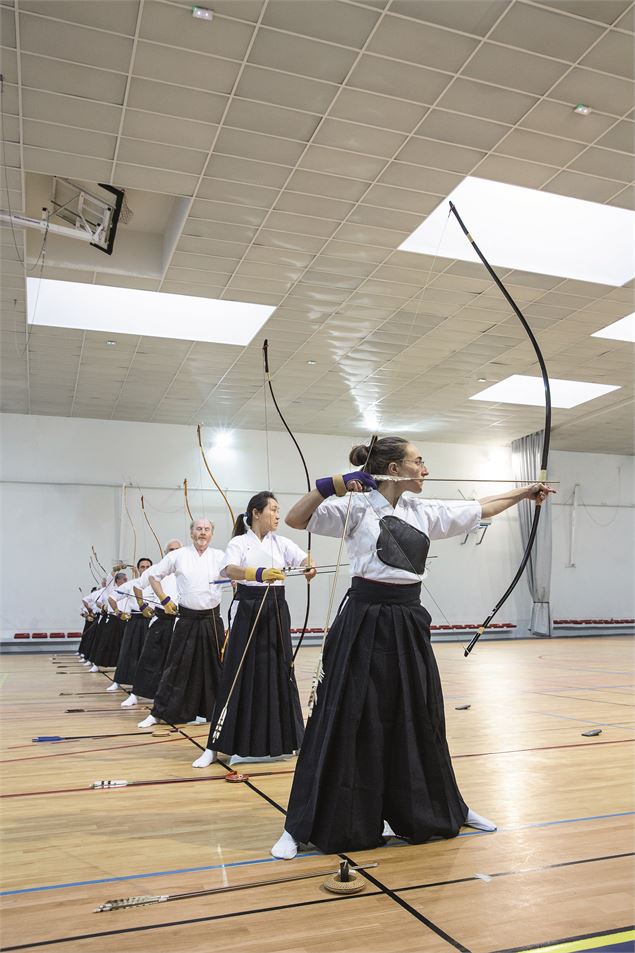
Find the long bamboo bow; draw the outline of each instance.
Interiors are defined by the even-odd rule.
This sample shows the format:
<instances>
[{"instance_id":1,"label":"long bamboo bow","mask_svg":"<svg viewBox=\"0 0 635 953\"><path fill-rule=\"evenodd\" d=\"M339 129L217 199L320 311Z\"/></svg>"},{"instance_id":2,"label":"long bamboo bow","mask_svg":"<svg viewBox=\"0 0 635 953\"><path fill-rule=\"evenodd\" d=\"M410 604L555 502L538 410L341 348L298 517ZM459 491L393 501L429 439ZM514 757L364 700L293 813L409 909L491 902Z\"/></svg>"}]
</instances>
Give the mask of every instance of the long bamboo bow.
<instances>
[{"instance_id":1,"label":"long bamboo bow","mask_svg":"<svg viewBox=\"0 0 635 953\"><path fill-rule=\"evenodd\" d=\"M188 482L186 478L183 481L184 501L185 509L188 516L191 522L195 521L194 520L189 503L188 492Z\"/></svg>"},{"instance_id":2,"label":"long bamboo bow","mask_svg":"<svg viewBox=\"0 0 635 953\"><path fill-rule=\"evenodd\" d=\"M202 424L197 424L197 438L200 451L204 464L209 475L215 486L220 493L230 513L232 530L236 521L236 517L227 497L215 477L210 467L203 447L202 438Z\"/></svg>"},{"instance_id":3,"label":"long bamboo bow","mask_svg":"<svg viewBox=\"0 0 635 953\"><path fill-rule=\"evenodd\" d=\"M547 477L547 468L551 431L551 397L549 377L543 355L531 328L518 306L472 237L453 203L449 202L450 210L481 261L520 321L530 340L540 367L543 382L545 398L545 413L543 442L538 480L545 483ZM510 584L487 617L465 650L465 657L469 655L478 640L494 617L509 597L522 576L530 556L536 538L540 516L541 507L536 505L528 540L519 566Z\"/></svg>"},{"instance_id":4,"label":"long bamboo bow","mask_svg":"<svg viewBox=\"0 0 635 953\"><path fill-rule=\"evenodd\" d=\"M144 503L144 497L142 493L140 499L141 508L144 518L156 542L159 549L161 558L164 556L164 552L160 542L159 538L156 533L152 526L146 511Z\"/></svg>"}]
</instances>

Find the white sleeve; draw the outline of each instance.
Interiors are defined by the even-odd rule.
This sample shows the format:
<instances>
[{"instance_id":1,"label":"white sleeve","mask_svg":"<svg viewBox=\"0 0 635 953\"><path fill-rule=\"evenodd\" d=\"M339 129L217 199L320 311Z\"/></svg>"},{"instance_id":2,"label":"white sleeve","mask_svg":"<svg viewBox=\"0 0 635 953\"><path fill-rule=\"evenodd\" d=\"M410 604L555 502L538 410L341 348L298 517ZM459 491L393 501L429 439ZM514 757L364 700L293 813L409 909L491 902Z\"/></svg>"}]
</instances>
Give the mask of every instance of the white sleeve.
<instances>
[{"instance_id":1,"label":"white sleeve","mask_svg":"<svg viewBox=\"0 0 635 953\"><path fill-rule=\"evenodd\" d=\"M353 499L349 499L349 495L342 497L329 497L321 503L311 517L307 525L307 530L318 535L329 536L337 538L341 538L348 513L348 525L347 532L350 533L356 525L359 519L359 502L365 505L363 500L356 501L353 493Z\"/></svg>"},{"instance_id":2,"label":"white sleeve","mask_svg":"<svg viewBox=\"0 0 635 953\"><path fill-rule=\"evenodd\" d=\"M454 501L428 500L426 501L414 501L417 510L423 511L421 514L427 526L426 532L431 540L438 540L468 533L477 528L482 518L482 507L478 501Z\"/></svg>"},{"instance_id":3,"label":"white sleeve","mask_svg":"<svg viewBox=\"0 0 635 953\"><path fill-rule=\"evenodd\" d=\"M143 589L150 585L149 580L151 577L155 579L160 580L169 574L175 572L177 554L180 550L174 550L165 555L157 564L154 564L144 571L140 577L134 581L138 588Z\"/></svg>"},{"instance_id":4,"label":"white sleeve","mask_svg":"<svg viewBox=\"0 0 635 953\"><path fill-rule=\"evenodd\" d=\"M299 567L307 557L307 553L300 548L295 542L285 537L279 536L277 538L284 560L284 565L290 567Z\"/></svg>"},{"instance_id":5,"label":"white sleeve","mask_svg":"<svg viewBox=\"0 0 635 953\"><path fill-rule=\"evenodd\" d=\"M235 536L230 540L224 553L220 561L220 575L226 577L225 569L228 565L232 565L242 567L246 564L244 551L241 542L242 536Z\"/></svg>"}]
</instances>

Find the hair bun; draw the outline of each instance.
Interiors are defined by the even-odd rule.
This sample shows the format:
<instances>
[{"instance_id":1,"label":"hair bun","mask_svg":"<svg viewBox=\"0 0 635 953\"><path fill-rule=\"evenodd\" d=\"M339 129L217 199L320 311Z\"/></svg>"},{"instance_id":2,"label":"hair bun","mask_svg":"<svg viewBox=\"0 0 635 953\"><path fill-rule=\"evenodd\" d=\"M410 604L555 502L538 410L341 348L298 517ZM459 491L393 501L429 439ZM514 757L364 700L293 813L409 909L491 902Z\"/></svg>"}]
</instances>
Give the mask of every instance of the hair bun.
<instances>
[{"instance_id":1,"label":"hair bun","mask_svg":"<svg viewBox=\"0 0 635 953\"><path fill-rule=\"evenodd\" d=\"M353 447L349 455L349 461L354 466L361 466L367 463L369 455L369 446L363 445L358 445Z\"/></svg>"}]
</instances>

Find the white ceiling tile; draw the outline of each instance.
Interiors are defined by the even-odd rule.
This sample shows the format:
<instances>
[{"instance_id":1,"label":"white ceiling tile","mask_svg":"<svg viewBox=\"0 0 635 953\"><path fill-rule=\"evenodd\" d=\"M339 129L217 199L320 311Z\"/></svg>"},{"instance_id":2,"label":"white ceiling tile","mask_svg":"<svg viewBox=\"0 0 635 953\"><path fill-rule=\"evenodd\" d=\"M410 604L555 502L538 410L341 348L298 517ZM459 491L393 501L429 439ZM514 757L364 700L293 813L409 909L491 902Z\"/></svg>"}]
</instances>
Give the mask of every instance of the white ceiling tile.
<instances>
[{"instance_id":1,"label":"white ceiling tile","mask_svg":"<svg viewBox=\"0 0 635 953\"><path fill-rule=\"evenodd\" d=\"M228 242L244 244L249 243L254 237L257 231L257 227L253 227L222 222L197 219L190 217L186 223L182 235L190 237L199 237L203 239L212 239L220 241L224 240Z\"/></svg>"},{"instance_id":2,"label":"white ceiling tile","mask_svg":"<svg viewBox=\"0 0 635 953\"><path fill-rule=\"evenodd\" d=\"M274 211L268 216L266 224L269 229L325 238L330 237L337 226L337 222L322 218L315 218L278 211Z\"/></svg>"},{"instance_id":3,"label":"white ceiling tile","mask_svg":"<svg viewBox=\"0 0 635 953\"><path fill-rule=\"evenodd\" d=\"M353 202L361 198L367 187L367 183L337 175L329 175L311 171L297 170L292 174L287 186L288 190L319 196L329 196L333 198L348 200Z\"/></svg>"},{"instance_id":4,"label":"white ceiling tile","mask_svg":"<svg viewBox=\"0 0 635 953\"><path fill-rule=\"evenodd\" d=\"M331 199L320 196L306 195L286 189L280 196L275 205L275 210L336 220L340 220L346 217L354 207L354 203Z\"/></svg>"},{"instance_id":5,"label":"white ceiling tile","mask_svg":"<svg viewBox=\"0 0 635 953\"><path fill-rule=\"evenodd\" d=\"M359 90L342 88L329 114L331 117L350 120L359 123L408 133L413 131L425 114L425 107L415 103L398 102L394 99Z\"/></svg>"},{"instance_id":6,"label":"white ceiling tile","mask_svg":"<svg viewBox=\"0 0 635 953\"><path fill-rule=\"evenodd\" d=\"M477 40L431 26L421 24L387 14L379 25L367 47L370 52L450 72L459 69L478 44Z\"/></svg>"},{"instance_id":7,"label":"white ceiling tile","mask_svg":"<svg viewBox=\"0 0 635 953\"><path fill-rule=\"evenodd\" d=\"M404 188L417 190L428 194L421 196L420 202L422 207L427 207L430 201L430 194L437 196L445 196L462 181L463 176L438 170L413 165L408 162L391 162L378 180L382 184L399 186ZM413 196L412 200L415 204L418 200ZM404 151L399 154L404 156Z\"/></svg>"},{"instance_id":8,"label":"white ceiling tile","mask_svg":"<svg viewBox=\"0 0 635 953\"><path fill-rule=\"evenodd\" d=\"M594 141L615 122L615 118L596 112L592 112L587 116L582 116L573 112L573 105L566 105L549 100L542 100L529 111L527 115L520 120L519 125L536 131L548 133L583 142L590 142Z\"/></svg>"},{"instance_id":9,"label":"white ceiling tile","mask_svg":"<svg viewBox=\"0 0 635 953\"><path fill-rule=\"evenodd\" d=\"M352 176L371 181L381 172L385 164L385 160L366 156L361 156L352 152L316 145L310 145L299 163L299 168L345 176Z\"/></svg>"},{"instance_id":10,"label":"white ceiling tile","mask_svg":"<svg viewBox=\"0 0 635 953\"><path fill-rule=\"evenodd\" d=\"M133 188L173 195L192 196L198 180L196 175L185 174L125 163L118 160L113 178L120 187ZM83 176L94 181L98 180L97 176Z\"/></svg>"},{"instance_id":11,"label":"white ceiling tile","mask_svg":"<svg viewBox=\"0 0 635 953\"><path fill-rule=\"evenodd\" d=\"M127 102L128 107L179 118L215 124L220 121L228 98L220 93L212 93L155 81L132 77Z\"/></svg>"},{"instance_id":12,"label":"white ceiling tile","mask_svg":"<svg viewBox=\"0 0 635 953\"><path fill-rule=\"evenodd\" d=\"M144 112L128 108L125 112L122 135L139 140L147 140L165 144L170 144L177 147L186 143L189 148L208 152L218 127L175 117L171 117L169 121L163 116L157 114Z\"/></svg>"},{"instance_id":13,"label":"white ceiling tile","mask_svg":"<svg viewBox=\"0 0 635 953\"><path fill-rule=\"evenodd\" d=\"M389 181L382 176L382 183L373 184L364 198L365 203L383 208L415 213L418 215L419 221L436 207L441 200L440 195L434 195L414 191L410 188L400 188L384 183ZM424 173L425 170L414 169L414 173ZM403 181L407 182L409 178L405 177Z\"/></svg>"},{"instance_id":14,"label":"white ceiling tile","mask_svg":"<svg viewBox=\"0 0 635 953\"><path fill-rule=\"evenodd\" d=\"M550 98L570 103L572 107L577 103L586 103L593 109L620 116L632 108L635 101L635 86L631 81L585 69L576 66L550 93Z\"/></svg>"},{"instance_id":15,"label":"white ceiling tile","mask_svg":"<svg viewBox=\"0 0 635 953\"><path fill-rule=\"evenodd\" d=\"M389 249L397 248L408 235L407 231L400 232L386 229L344 223L337 233L337 239L344 242L347 242L380 246Z\"/></svg>"},{"instance_id":16,"label":"white ceiling tile","mask_svg":"<svg viewBox=\"0 0 635 953\"><path fill-rule=\"evenodd\" d=\"M196 199L190 210L190 219L200 219L209 221L222 222L252 226L259 226L267 214L266 208L252 208L246 205L237 205Z\"/></svg>"},{"instance_id":17,"label":"white ceiling tile","mask_svg":"<svg viewBox=\"0 0 635 953\"><path fill-rule=\"evenodd\" d=\"M448 112L433 108L426 116L417 131L418 136L457 144L477 149L490 150L505 134L510 127L502 124Z\"/></svg>"},{"instance_id":18,"label":"white ceiling tile","mask_svg":"<svg viewBox=\"0 0 635 953\"><path fill-rule=\"evenodd\" d=\"M359 204L346 220L351 223L376 226L388 229L396 229L409 233L415 230L421 222L421 215L414 212L391 210L376 207L369 204Z\"/></svg>"},{"instance_id":19,"label":"white ceiling tile","mask_svg":"<svg viewBox=\"0 0 635 953\"><path fill-rule=\"evenodd\" d=\"M236 97L299 109L304 109L310 112L321 114L327 109L337 92L338 87L332 83L289 74L272 69L246 64L236 90Z\"/></svg>"},{"instance_id":20,"label":"white ceiling tile","mask_svg":"<svg viewBox=\"0 0 635 953\"><path fill-rule=\"evenodd\" d=\"M348 87L374 92L413 102L432 105L451 80L450 75L407 63L398 62L364 53L353 70L347 82Z\"/></svg>"},{"instance_id":21,"label":"white ceiling tile","mask_svg":"<svg viewBox=\"0 0 635 953\"><path fill-rule=\"evenodd\" d=\"M305 36L353 47L358 49L362 47L379 16L378 12L339 2L335 3L330 0L312 0L311 4L303 0L284 0L284 2L275 2L268 5L263 20L264 25Z\"/></svg>"},{"instance_id":22,"label":"white ceiling tile","mask_svg":"<svg viewBox=\"0 0 635 953\"><path fill-rule=\"evenodd\" d=\"M126 79L125 75L75 64L67 63L30 54L25 52L21 56L22 70L22 82L24 86L52 92L75 95L79 89L83 98L96 101L121 105L123 101Z\"/></svg>"},{"instance_id":23,"label":"white ceiling tile","mask_svg":"<svg viewBox=\"0 0 635 953\"><path fill-rule=\"evenodd\" d=\"M479 177L529 188L538 188L550 180L558 170L552 166L548 166L533 162L526 162L521 159L507 157L492 154L487 157L473 170L473 174Z\"/></svg>"},{"instance_id":24,"label":"white ceiling tile","mask_svg":"<svg viewBox=\"0 0 635 953\"><path fill-rule=\"evenodd\" d=\"M3 48L16 48L15 16L15 10L2 7L0 10L0 36Z\"/></svg>"},{"instance_id":25,"label":"white ceiling tile","mask_svg":"<svg viewBox=\"0 0 635 953\"><path fill-rule=\"evenodd\" d=\"M222 128L214 148L214 154L228 155L274 163L282 165L294 165L304 149L303 143L287 139L273 137L262 134L232 129Z\"/></svg>"},{"instance_id":26,"label":"white ceiling tile","mask_svg":"<svg viewBox=\"0 0 635 953\"><path fill-rule=\"evenodd\" d=\"M75 0L20 0L20 11L31 12L66 21L130 36L134 35L140 0L119 0L115 3L82 3Z\"/></svg>"},{"instance_id":27,"label":"white ceiling tile","mask_svg":"<svg viewBox=\"0 0 635 953\"><path fill-rule=\"evenodd\" d=\"M24 88L22 98L24 117L53 122L67 126L76 127L108 133L117 134L121 115L121 108L113 105L86 101L76 97L66 96Z\"/></svg>"},{"instance_id":28,"label":"white ceiling tile","mask_svg":"<svg viewBox=\"0 0 635 953\"><path fill-rule=\"evenodd\" d=\"M130 38L89 29L79 26L25 13L20 13L20 41L22 50L29 53L40 54L90 66L128 73L132 49L132 42Z\"/></svg>"},{"instance_id":29,"label":"white ceiling tile","mask_svg":"<svg viewBox=\"0 0 635 953\"><path fill-rule=\"evenodd\" d=\"M373 156L392 157L398 150L405 140L404 134L382 130L350 122L327 118L322 123L312 141L316 144L320 144Z\"/></svg>"},{"instance_id":30,"label":"white ceiling tile","mask_svg":"<svg viewBox=\"0 0 635 953\"><path fill-rule=\"evenodd\" d=\"M204 178L197 193L200 199L211 200L263 210L268 209L274 202L279 190L259 187L242 183L231 182L215 179Z\"/></svg>"},{"instance_id":31,"label":"white ceiling tile","mask_svg":"<svg viewBox=\"0 0 635 953\"><path fill-rule=\"evenodd\" d=\"M221 56L229 59L242 60L247 49L254 29L252 25L217 15L211 23L192 17L191 9L160 3L151 3L144 6L139 34L140 38L171 46L177 46L189 50Z\"/></svg>"},{"instance_id":32,"label":"white ceiling tile","mask_svg":"<svg viewBox=\"0 0 635 953\"><path fill-rule=\"evenodd\" d=\"M543 95L568 68L567 64L516 49L507 48L498 44L484 43L472 58L463 71L463 75L510 88Z\"/></svg>"},{"instance_id":33,"label":"white ceiling tile","mask_svg":"<svg viewBox=\"0 0 635 953\"><path fill-rule=\"evenodd\" d=\"M597 145L607 148L619 150L632 154L635 150L635 123L629 120L623 120L615 125L604 135L597 141Z\"/></svg>"},{"instance_id":34,"label":"white ceiling tile","mask_svg":"<svg viewBox=\"0 0 635 953\"><path fill-rule=\"evenodd\" d=\"M556 12L522 3L514 3L509 9L488 38L493 40L526 50L544 54L574 63L602 33L604 28L587 22L577 21Z\"/></svg>"},{"instance_id":35,"label":"white ceiling tile","mask_svg":"<svg viewBox=\"0 0 635 953\"><path fill-rule=\"evenodd\" d=\"M537 101L536 97L472 80L457 78L437 103L439 108L513 124L520 120Z\"/></svg>"},{"instance_id":36,"label":"white ceiling tile","mask_svg":"<svg viewBox=\"0 0 635 953\"><path fill-rule=\"evenodd\" d=\"M499 0L472 0L468 3L449 3L445 0L392 0L391 12L448 28L483 36L488 32L501 14L504 7Z\"/></svg>"},{"instance_id":37,"label":"white ceiling tile","mask_svg":"<svg viewBox=\"0 0 635 953\"><path fill-rule=\"evenodd\" d=\"M120 141L118 156L118 162L139 165L146 165L150 167L191 174L201 173L207 155L203 152L169 145L122 137Z\"/></svg>"},{"instance_id":38,"label":"white ceiling tile","mask_svg":"<svg viewBox=\"0 0 635 953\"><path fill-rule=\"evenodd\" d=\"M201 185L201 196L209 198L222 198L218 190L221 186L215 184L217 179L233 181L251 186L245 189L248 204L252 204L252 199L248 196L253 195L261 196L255 204L263 206L269 204L268 191L272 189L277 190L287 179L289 171L286 165L278 165L239 157L213 154L210 159L205 170L205 178ZM236 194L236 190L231 194Z\"/></svg>"},{"instance_id":39,"label":"white ceiling tile","mask_svg":"<svg viewBox=\"0 0 635 953\"><path fill-rule=\"evenodd\" d=\"M571 163L570 168L573 170L628 182L632 181L635 174L635 167L632 156L601 148L590 147Z\"/></svg>"},{"instance_id":40,"label":"white ceiling tile","mask_svg":"<svg viewBox=\"0 0 635 953\"><path fill-rule=\"evenodd\" d=\"M3 76L6 77L5 82L13 84L18 84L17 55L15 50L9 49L3 46L1 48Z\"/></svg>"},{"instance_id":41,"label":"white ceiling tile","mask_svg":"<svg viewBox=\"0 0 635 953\"><path fill-rule=\"evenodd\" d=\"M324 239L302 234L295 234L288 232L283 232L267 228L263 228L258 235L258 244L270 247L271 248L310 253L314 254L321 250L324 244Z\"/></svg>"},{"instance_id":42,"label":"white ceiling tile","mask_svg":"<svg viewBox=\"0 0 635 953\"><path fill-rule=\"evenodd\" d=\"M545 0L544 5L551 7L556 10L608 24L613 24L629 5L630 0L552 0Z\"/></svg>"},{"instance_id":43,"label":"white ceiling tile","mask_svg":"<svg viewBox=\"0 0 635 953\"><path fill-rule=\"evenodd\" d=\"M110 160L114 157L114 152L116 140L115 136L26 119L23 124L25 145L67 152L71 154L92 156Z\"/></svg>"},{"instance_id":44,"label":"white ceiling tile","mask_svg":"<svg viewBox=\"0 0 635 953\"><path fill-rule=\"evenodd\" d=\"M343 81L355 59L355 52L331 45L279 32L261 27L249 54L249 63L270 67L302 76L306 76L338 83Z\"/></svg>"},{"instance_id":45,"label":"white ceiling tile","mask_svg":"<svg viewBox=\"0 0 635 953\"><path fill-rule=\"evenodd\" d=\"M622 76L628 79L633 79L635 74L635 59L633 39L629 34L612 31L603 37L598 42L581 61L582 66L587 67Z\"/></svg>"},{"instance_id":46,"label":"white ceiling tile","mask_svg":"<svg viewBox=\"0 0 635 953\"><path fill-rule=\"evenodd\" d=\"M189 51L176 49L140 40L137 44L134 65L134 76L174 83L184 86L190 86L197 90L201 89L214 92L227 93L232 89L239 69L238 63Z\"/></svg>"},{"instance_id":47,"label":"white ceiling tile","mask_svg":"<svg viewBox=\"0 0 635 953\"><path fill-rule=\"evenodd\" d=\"M629 185L627 188L621 191L611 198L607 203L613 206L635 210L635 187Z\"/></svg>"},{"instance_id":48,"label":"white ceiling tile","mask_svg":"<svg viewBox=\"0 0 635 953\"><path fill-rule=\"evenodd\" d=\"M301 141L308 141L313 134L320 120L320 116L267 104L234 99L228 111L224 121L225 126L273 135Z\"/></svg>"},{"instance_id":49,"label":"white ceiling tile","mask_svg":"<svg viewBox=\"0 0 635 953\"><path fill-rule=\"evenodd\" d=\"M595 202L604 202L614 194L620 186L615 182L592 176L565 170L560 172L545 186L545 190L556 193Z\"/></svg>"},{"instance_id":50,"label":"white ceiling tile","mask_svg":"<svg viewBox=\"0 0 635 953\"><path fill-rule=\"evenodd\" d=\"M24 146L24 168L29 171L86 180L90 182L103 181L109 178L112 165L110 161L72 155L61 152L56 152L29 146Z\"/></svg>"},{"instance_id":51,"label":"white ceiling tile","mask_svg":"<svg viewBox=\"0 0 635 953\"><path fill-rule=\"evenodd\" d=\"M495 152L519 158L558 166L566 164L579 154L583 148L582 144L521 129L514 129L494 148Z\"/></svg>"},{"instance_id":52,"label":"white ceiling tile","mask_svg":"<svg viewBox=\"0 0 635 953\"><path fill-rule=\"evenodd\" d=\"M232 17L241 20L256 22L260 15L262 8L262 0L215 0L213 9L216 14L226 17ZM187 8L186 9L191 10L191 0L171 0Z\"/></svg>"},{"instance_id":53,"label":"white ceiling tile","mask_svg":"<svg viewBox=\"0 0 635 953\"><path fill-rule=\"evenodd\" d=\"M635 7L631 4L624 14L614 21L613 25L617 28L621 29L628 30L632 33L635 33Z\"/></svg>"}]
</instances>

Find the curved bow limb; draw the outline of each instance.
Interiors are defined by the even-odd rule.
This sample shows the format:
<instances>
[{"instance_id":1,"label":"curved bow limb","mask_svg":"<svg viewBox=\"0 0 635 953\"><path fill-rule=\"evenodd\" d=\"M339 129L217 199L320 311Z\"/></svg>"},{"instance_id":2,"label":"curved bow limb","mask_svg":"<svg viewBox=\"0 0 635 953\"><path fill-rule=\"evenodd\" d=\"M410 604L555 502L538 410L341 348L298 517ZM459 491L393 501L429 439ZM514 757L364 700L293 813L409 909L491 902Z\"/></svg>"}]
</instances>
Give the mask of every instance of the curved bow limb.
<instances>
[{"instance_id":1,"label":"curved bow limb","mask_svg":"<svg viewBox=\"0 0 635 953\"><path fill-rule=\"evenodd\" d=\"M520 321L528 336L538 361L544 386L545 406L544 435L538 481L544 483L547 479L547 469L551 431L551 396L549 379L545 361L537 341L529 324L516 303L472 237L453 203L449 202L450 210L481 261ZM532 551L538 528L541 507L536 506L528 540L518 569L510 584L465 650L465 657L469 655L476 643L499 610L506 601L522 576Z\"/></svg>"},{"instance_id":2,"label":"curved bow limb","mask_svg":"<svg viewBox=\"0 0 635 953\"><path fill-rule=\"evenodd\" d=\"M188 482L186 477L183 481L184 501L185 508L187 515L192 523L194 519L189 503L188 490Z\"/></svg>"},{"instance_id":3,"label":"curved bow limb","mask_svg":"<svg viewBox=\"0 0 635 953\"><path fill-rule=\"evenodd\" d=\"M155 531L152 526L146 511L145 509L144 498L143 494L141 494L140 499L141 508L145 521L149 528L156 542L159 549L161 558L165 555L159 539Z\"/></svg>"},{"instance_id":4,"label":"curved bow limb","mask_svg":"<svg viewBox=\"0 0 635 953\"><path fill-rule=\"evenodd\" d=\"M273 387L269 364L268 340L265 339L263 345L263 357L264 377L267 385L275 408L282 423L298 452L304 472L307 486L307 492L311 492L312 486L305 457L297 440L290 428L279 406ZM310 611L310 581L307 580L306 602L305 615L299 640L293 653L292 664L294 663L306 633ZM307 564L310 565L312 540L311 532L307 530Z\"/></svg>"},{"instance_id":5,"label":"curved bow limb","mask_svg":"<svg viewBox=\"0 0 635 953\"><path fill-rule=\"evenodd\" d=\"M235 526L236 518L234 512L224 492L215 477L210 467L203 447L202 438L202 424L197 424L197 438L200 451L204 464L209 475L216 488L220 493L228 509L231 519L231 527Z\"/></svg>"},{"instance_id":6,"label":"curved bow limb","mask_svg":"<svg viewBox=\"0 0 635 953\"><path fill-rule=\"evenodd\" d=\"M123 501L126 514L132 530L133 538L133 562L133 576L136 569L136 563L137 559L136 555L137 549L137 538L136 531L128 505L127 496L127 484L123 483Z\"/></svg>"}]
</instances>

